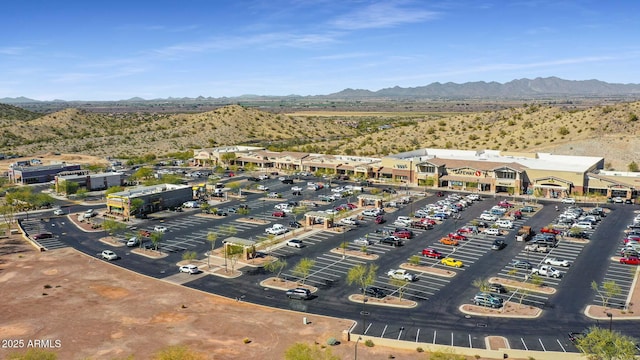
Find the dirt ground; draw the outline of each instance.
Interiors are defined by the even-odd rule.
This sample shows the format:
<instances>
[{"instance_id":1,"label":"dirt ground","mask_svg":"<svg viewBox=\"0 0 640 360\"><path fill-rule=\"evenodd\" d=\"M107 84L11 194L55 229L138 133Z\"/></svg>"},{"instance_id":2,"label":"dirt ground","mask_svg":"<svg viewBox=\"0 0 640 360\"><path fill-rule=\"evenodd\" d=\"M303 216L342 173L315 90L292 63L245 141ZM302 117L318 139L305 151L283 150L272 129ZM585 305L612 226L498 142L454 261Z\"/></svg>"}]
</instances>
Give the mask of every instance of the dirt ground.
<instances>
[{"instance_id":1,"label":"dirt ground","mask_svg":"<svg viewBox=\"0 0 640 360\"><path fill-rule=\"evenodd\" d=\"M4 308L0 325L0 339L35 340L50 340L54 346L59 340L59 347L48 349L57 353L59 359L120 359L133 354L135 359L150 359L153 353L170 345L182 344L205 355L209 359L282 359L286 349L296 342L325 344L331 336L341 341L341 333L352 325L351 320L335 319L307 314L310 324L304 325L302 319L305 314L267 308L215 296L170 283L139 275L69 249L40 252L32 250L30 245L18 244L13 240L11 246L12 254L0 253L0 286L3 296ZM370 348L360 345L358 351L362 359L388 359L391 354L397 359L426 359L427 355L419 355L414 351L405 351L377 346ZM331 347L332 352L345 360L353 357L354 343L344 343ZM15 352L0 347L0 359ZM6 250L6 239L0 246ZM243 343L245 338L251 341L247 344Z\"/></svg>"}]
</instances>

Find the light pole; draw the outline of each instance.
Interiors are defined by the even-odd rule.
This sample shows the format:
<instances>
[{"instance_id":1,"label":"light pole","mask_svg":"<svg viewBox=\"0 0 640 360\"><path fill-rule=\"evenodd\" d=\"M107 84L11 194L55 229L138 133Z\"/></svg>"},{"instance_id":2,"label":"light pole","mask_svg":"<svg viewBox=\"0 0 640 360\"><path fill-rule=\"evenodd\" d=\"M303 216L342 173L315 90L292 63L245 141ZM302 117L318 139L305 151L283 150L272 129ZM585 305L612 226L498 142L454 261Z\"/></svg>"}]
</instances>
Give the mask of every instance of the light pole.
<instances>
[{"instance_id":1,"label":"light pole","mask_svg":"<svg viewBox=\"0 0 640 360\"><path fill-rule=\"evenodd\" d=\"M605 314L609 317L609 330L611 333L612 329L612 322L613 314L609 312Z\"/></svg>"},{"instance_id":2,"label":"light pole","mask_svg":"<svg viewBox=\"0 0 640 360\"><path fill-rule=\"evenodd\" d=\"M362 337L359 336L355 344L354 360L357 360L357 349L359 341L362 340Z\"/></svg>"}]
</instances>

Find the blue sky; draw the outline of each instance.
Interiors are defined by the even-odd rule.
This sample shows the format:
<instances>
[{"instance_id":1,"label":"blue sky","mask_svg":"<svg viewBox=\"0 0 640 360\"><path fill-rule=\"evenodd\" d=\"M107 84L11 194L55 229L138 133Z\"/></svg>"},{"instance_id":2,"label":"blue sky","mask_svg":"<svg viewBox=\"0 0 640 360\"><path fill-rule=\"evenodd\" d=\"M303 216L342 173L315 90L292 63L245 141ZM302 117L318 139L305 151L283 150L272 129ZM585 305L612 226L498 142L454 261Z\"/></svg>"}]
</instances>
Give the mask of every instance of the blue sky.
<instances>
[{"instance_id":1,"label":"blue sky","mask_svg":"<svg viewBox=\"0 0 640 360\"><path fill-rule=\"evenodd\" d=\"M23 96L40 100L118 100L139 96L147 99L173 97L261 95L318 95L334 93L347 88L375 90L394 86L413 87L439 82L496 81L502 83L515 79L555 76L570 80L596 79L616 83L640 83L640 1L574 1L552 0L513 1L323 0L174 0L136 1L15 0L3 3L0 16L0 98Z\"/></svg>"}]
</instances>

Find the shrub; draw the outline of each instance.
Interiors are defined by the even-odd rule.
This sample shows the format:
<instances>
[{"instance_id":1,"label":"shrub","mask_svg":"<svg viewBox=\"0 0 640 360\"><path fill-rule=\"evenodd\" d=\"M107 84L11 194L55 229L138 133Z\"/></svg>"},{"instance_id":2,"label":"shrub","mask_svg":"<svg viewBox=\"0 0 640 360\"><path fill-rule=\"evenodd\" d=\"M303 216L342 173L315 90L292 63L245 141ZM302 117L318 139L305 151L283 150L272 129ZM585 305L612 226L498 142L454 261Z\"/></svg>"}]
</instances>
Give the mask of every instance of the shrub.
<instances>
[{"instance_id":1,"label":"shrub","mask_svg":"<svg viewBox=\"0 0 640 360\"><path fill-rule=\"evenodd\" d=\"M419 353L425 352L423 351L425 350L421 347L417 347L416 351Z\"/></svg>"},{"instance_id":2,"label":"shrub","mask_svg":"<svg viewBox=\"0 0 640 360\"><path fill-rule=\"evenodd\" d=\"M243 341L244 344L248 344L251 343L251 340L248 338L244 338Z\"/></svg>"},{"instance_id":3,"label":"shrub","mask_svg":"<svg viewBox=\"0 0 640 360\"><path fill-rule=\"evenodd\" d=\"M338 340L335 338L332 337L327 340L327 344L331 346L335 346L335 345L339 344Z\"/></svg>"},{"instance_id":4,"label":"shrub","mask_svg":"<svg viewBox=\"0 0 640 360\"><path fill-rule=\"evenodd\" d=\"M373 341L369 339L370 340L366 340L364 343L365 346L369 347L373 347L374 345Z\"/></svg>"}]
</instances>

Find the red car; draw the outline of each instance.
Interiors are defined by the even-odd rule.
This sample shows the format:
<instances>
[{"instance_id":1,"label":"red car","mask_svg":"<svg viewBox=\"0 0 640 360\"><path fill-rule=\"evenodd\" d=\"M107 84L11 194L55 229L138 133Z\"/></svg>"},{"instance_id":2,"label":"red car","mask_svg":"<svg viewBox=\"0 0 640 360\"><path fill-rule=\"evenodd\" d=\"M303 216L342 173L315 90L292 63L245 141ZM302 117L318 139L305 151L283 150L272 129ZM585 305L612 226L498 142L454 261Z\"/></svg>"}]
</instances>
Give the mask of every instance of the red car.
<instances>
[{"instance_id":1,"label":"red car","mask_svg":"<svg viewBox=\"0 0 640 360\"><path fill-rule=\"evenodd\" d=\"M146 230L140 230L139 233L140 236L145 237L149 237L151 236L151 232Z\"/></svg>"},{"instance_id":2,"label":"red car","mask_svg":"<svg viewBox=\"0 0 640 360\"><path fill-rule=\"evenodd\" d=\"M621 264L636 265L640 265L640 258L636 257L627 257L625 258L621 258L620 261Z\"/></svg>"},{"instance_id":3,"label":"red car","mask_svg":"<svg viewBox=\"0 0 640 360\"><path fill-rule=\"evenodd\" d=\"M272 214L272 216L277 217L286 217L286 213L283 211L274 211Z\"/></svg>"},{"instance_id":4,"label":"red car","mask_svg":"<svg viewBox=\"0 0 640 360\"><path fill-rule=\"evenodd\" d=\"M521 219L522 217L522 212L520 210L516 210L513 214L514 218L517 219Z\"/></svg>"},{"instance_id":5,"label":"red car","mask_svg":"<svg viewBox=\"0 0 640 360\"><path fill-rule=\"evenodd\" d=\"M357 205L356 205L352 203L348 203L346 204L349 209L353 209L357 208Z\"/></svg>"},{"instance_id":6,"label":"red car","mask_svg":"<svg viewBox=\"0 0 640 360\"><path fill-rule=\"evenodd\" d=\"M457 230L457 233L473 233L477 232L477 229L473 227L467 226L466 226Z\"/></svg>"},{"instance_id":7,"label":"red car","mask_svg":"<svg viewBox=\"0 0 640 360\"><path fill-rule=\"evenodd\" d=\"M395 231L393 234L395 237L403 239L409 239L412 237L412 233L409 231L402 230L400 231Z\"/></svg>"},{"instance_id":8,"label":"red car","mask_svg":"<svg viewBox=\"0 0 640 360\"><path fill-rule=\"evenodd\" d=\"M539 231L542 233L550 233L556 235L560 234L561 232L562 231L552 228L544 227Z\"/></svg>"},{"instance_id":9,"label":"red car","mask_svg":"<svg viewBox=\"0 0 640 360\"><path fill-rule=\"evenodd\" d=\"M422 254L423 256L437 259L441 259L443 256L440 252L434 249L428 248L426 248L422 250Z\"/></svg>"},{"instance_id":10,"label":"red car","mask_svg":"<svg viewBox=\"0 0 640 360\"><path fill-rule=\"evenodd\" d=\"M436 221L435 220L423 218L424 219L420 219L420 222L425 223L431 225L436 225Z\"/></svg>"},{"instance_id":11,"label":"red car","mask_svg":"<svg viewBox=\"0 0 640 360\"><path fill-rule=\"evenodd\" d=\"M385 219L381 216L377 216L375 219L375 223L377 224L381 224L385 222Z\"/></svg>"},{"instance_id":12,"label":"red car","mask_svg":"<svg viewBox=\"0 0 640 360\"><path fill-rule=\"evenodd\" d=\"M505 200L498 202L498 206L505 208L509 208L514 207L514 205Z\"/></svg>"},{"instance_id":13,"label":"red car","mask_svg":"<svg viewBox=\"0 0 640 360\"><path fill-rule=\"evenodd\" d=\"M457 233L449 233L448 236L451 239L460 241L463 240L467 240L467 237L461 234Z\"/></svg>"}]
</instances>

